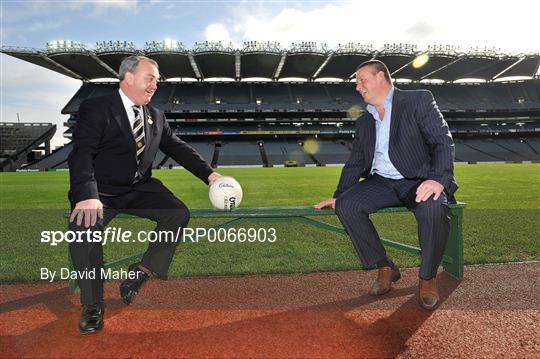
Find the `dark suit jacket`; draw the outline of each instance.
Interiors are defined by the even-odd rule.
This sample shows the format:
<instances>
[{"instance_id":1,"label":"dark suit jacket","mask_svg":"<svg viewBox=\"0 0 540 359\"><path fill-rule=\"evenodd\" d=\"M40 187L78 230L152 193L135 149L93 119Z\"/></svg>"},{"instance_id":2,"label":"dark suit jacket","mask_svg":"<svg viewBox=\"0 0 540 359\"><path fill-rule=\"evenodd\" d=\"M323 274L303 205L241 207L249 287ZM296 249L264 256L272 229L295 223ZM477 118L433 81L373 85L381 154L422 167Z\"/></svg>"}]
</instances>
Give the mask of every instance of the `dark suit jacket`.
<instances>
[{"instance_id":1,"label":"dark suit jacket","mask_svg":"<svg viewBox=\"0 0 540 359\"><path fill-rule=\"evenodd\" d=\"M442 184L448 194L453 195L457 188L453 173L454 151L454 143L447 124L439 110L431 92L427 90L416 90L404 91L396 88L393 96L389 144L389 157L396 169L407 179L432 179ZM360 177L366 177L370 174L374 156L376 140L375 118L366 110L356 121L356 133L351 154L343 169L337 189L334 195L334 199L359 181Z\"/></svg>"},{"instance_id":2,"label":"dark suit jacket","mask_svg":"<svg viewBox=\"0 0 540 359\"><path fill-rule=\"evenodd\" d=\"M74 145L68 159L70 172L71 198L73 203L92 198L99 198L98 193L121 194L134 189L147 192L158 192L169 191L160 181L151 177L152 164L156 155L158 148L205 182L213 170L193 148L177 137L169 126L162 111L149 105L144 106L145 122L145 148L143 158L137 167L135 143L131 127L119 93L85 100L79 107L79 117L73 136ZM134 184L134 177L138 170L142 177Z\"/></svg>"}]
</instances>

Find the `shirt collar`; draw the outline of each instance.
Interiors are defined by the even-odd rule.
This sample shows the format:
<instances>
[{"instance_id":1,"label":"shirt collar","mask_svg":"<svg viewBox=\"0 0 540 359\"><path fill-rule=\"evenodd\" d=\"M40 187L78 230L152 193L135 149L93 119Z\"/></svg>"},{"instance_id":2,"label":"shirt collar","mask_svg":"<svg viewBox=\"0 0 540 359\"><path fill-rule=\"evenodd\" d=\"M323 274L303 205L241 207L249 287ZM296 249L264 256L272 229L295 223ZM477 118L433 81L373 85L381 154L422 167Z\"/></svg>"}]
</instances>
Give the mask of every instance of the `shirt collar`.
<instances>
[{"instance_id":1,"label":"shirt collar","mask_svg":"<svg viewBox=\"0 0 540 359\"><path fill-rule=\"evenodd\" d=\"M384 107L386 108L392 104L395 87L392 85L383 103ZM375 114L376 110L375 106L368 104L366 107L367 110L375 117L374 112Z\"/></svg>"},{"instance_id":2,"label":"shirt collar","mask_svg":"<svg viewBox=\"0 0 540 359\"><path fill-rule=\"evenodd\" d=\"M126 111L132 111L133 106L135 106L134 102L123 92L121 88L119 88L119 93L123 104L126 109Z\"/></svg>"},{"instance_id":3,"label":"shirt collar","mask_svg":"<svg viewBox=\"0 0 540 359\"><path fill-rule=\"evenodd\" d=\"M394 91L394 86L391 86L391 87L387 95L387 96L384 101L384 105L391 104L393 99Z\"/></svg>"}]
</instances>

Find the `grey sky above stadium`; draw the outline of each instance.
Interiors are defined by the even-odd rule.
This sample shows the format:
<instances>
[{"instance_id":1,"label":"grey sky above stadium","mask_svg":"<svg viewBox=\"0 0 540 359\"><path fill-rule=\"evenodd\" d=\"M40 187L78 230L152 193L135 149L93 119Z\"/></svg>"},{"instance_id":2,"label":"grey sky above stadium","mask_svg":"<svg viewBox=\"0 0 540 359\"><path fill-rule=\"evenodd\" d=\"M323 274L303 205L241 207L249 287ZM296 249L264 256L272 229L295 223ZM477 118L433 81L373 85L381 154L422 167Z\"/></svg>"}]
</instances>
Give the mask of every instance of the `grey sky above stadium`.
<instances>
[{"instance_id":1,"label":"grey sky above stadium","mask_svg":"<svg viewBox=\"0 0 540 359\"><path fill-rule=\"evenodd\" d=\"M414 43L421 49L433 44L457 45L466 52L471 46L494 47L506 53L540 52L536 17L540 10L540 3L524 0L505 2L456 0L451 2L419 1L347 1L343 2L317 1L127 1L4 1L0 3L1 30L0 37L2 46L45 48L46 42L59 39L80 41L92 48L98 40L124 40L133 42L141 49L146 41L161 40L168 38L183 42L190 49L196 41L214 41L231 42L239 49L244 41L279 41L284 48L295 41L314 41L332 46L350 41L381 46L385 43ZM53 143L64 143L62 125L66 119L59 112L80 86L81 82L1 54L1 121L17 121L17 112L23 121L38 122L54 122L59 126Z\"/></svg>"}]
</instances>

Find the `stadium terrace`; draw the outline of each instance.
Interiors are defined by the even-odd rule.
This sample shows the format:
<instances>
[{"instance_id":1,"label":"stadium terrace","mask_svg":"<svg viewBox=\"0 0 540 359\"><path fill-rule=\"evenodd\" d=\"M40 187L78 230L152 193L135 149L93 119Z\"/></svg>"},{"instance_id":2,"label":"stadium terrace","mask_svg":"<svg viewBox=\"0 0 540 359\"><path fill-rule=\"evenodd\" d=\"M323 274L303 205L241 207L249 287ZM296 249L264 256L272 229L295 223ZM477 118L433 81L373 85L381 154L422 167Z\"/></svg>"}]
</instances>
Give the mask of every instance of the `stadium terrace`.
<instances>
[{"instance_id":1,"label":"stadium terrace","mask_svg":"<svg viewBox=\"0 0 540 359\"><path fill-rule=\"evenodd\" d=\"M82 81L82 85L61 112L70 116L64 136L70 138L77 122L79 105L86 99L116 91L119 64L126 56L141 54L158 61L161 81L152 100L153 105L163 110L176 133L191 144L213 166L319 166L341 164L347 159L354 134L354 122L366 106L356 91L353 79L354 70L359 63L374 58L381 60L387 65L398 87L404 89L426 88L433 93L439 107L449 124L456 143L456 162L535 162L540 160L540 143L536 135L540 129L540 81L538 77L540 54L501 54L494 49L476 48L463 52L452 46L431 46L424 50L409 44L388 44L378 49L370 45L350 43L331 49L324 44L309 42L293 43L288 49L275 42L246 42L241 50L219 42L199 42L189 49L176 40L150 41L141 49L128 41L101 41L92 48L76 41L52 41L43 49L2 47L3 53ZM14 170L20 168L43 170L67 168L66 158L71 148L69 144L51 154L48 143L56 128L45 123L39 129L33 124L4 123L0 128L2 136L2 170ZM160 152L153 165L157 168L172 168L178 164ZM18 141L10 141L16 132Z\"/></svg>"},{"instance_id":2,"label":"stadium terrace","mask_svg":"<svg viewBox=\"0 0 540 359\"><path fill-rule=\"evenodd\" d=\"M162 80L181 78L201 80L216 78L225 78L239 80L251 78L264 78L274 80L281 80L289 78L301 78L310 81L328 78L350 80L357 64L375 57L387 65L393 78L402 78L417 81L433 79L447 81L453 81L464 78L474 78L488 81L503 77L518 76L532 77L536 76L540 59L540 54L501 54L491 48L473 48L466 52L461 52L458 47L437 45L430 46L423 52L416 45L402 44L386 44L382 49L376 49L371 45L349 43L330 49L324 44L309 42L293 43L286 49L276 42L246 42L241 50L233 48L232 44L224 45L220 42L199 42L191 49L187 49L181 42L170 40L147 42L144 48L138 50L132 42L120 41L107 41L97 42L95 48L91 49L77 41L54 41L47 43L46 49L3 47L1 52L83 81L101 78L117 78L119 65L123 58L130 55L142 54L159 62ZM429 60L423 67L413 61L420 55L426 55Z\"/></svg>"}]
</instances>

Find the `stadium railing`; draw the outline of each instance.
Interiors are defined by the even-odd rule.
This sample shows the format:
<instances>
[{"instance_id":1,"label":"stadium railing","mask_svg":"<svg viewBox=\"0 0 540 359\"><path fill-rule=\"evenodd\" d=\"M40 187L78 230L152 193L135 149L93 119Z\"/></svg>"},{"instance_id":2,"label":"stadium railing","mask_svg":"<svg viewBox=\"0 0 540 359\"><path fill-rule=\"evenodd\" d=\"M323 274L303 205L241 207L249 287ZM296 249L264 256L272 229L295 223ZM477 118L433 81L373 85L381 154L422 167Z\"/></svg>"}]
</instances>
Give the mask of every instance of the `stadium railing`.
<instances>
[{"instance_id":1,"label":"stadium railing","mask_svg":"<svg viewBox=\"0 0 540 359\"><path fill-rule=\"evenodd\" d=\"M333 210L317 210L310 206L300 207L275 207L241 208L228 212L217 211L212 209L190 209L191 218L224 218L229 220L214 227L215 228L228 228L248 222L289 222L294 221L338 233L346 233L343 228L311 218L313 217L330 216L334 215ZM463 278L464 267L463 242L463 215L465 203L460 202L449 205L450 219L450 234L442 262L443 269L451 275L459 279ZM382 242L384 246L415 254L420 254L420 248L388 239L382 238ZM143 252L105 263L104 268L110 268L120 267L142 258ZM381 210L376 213L387 213L408 212L407 207L390 207ZM79 290L76 280L70 279L69 284L70 293ZM116 218L137 218L133 216L121 214ZM68 251L69 269L73 269L70 256ZM70 217L68 212L65 217Z\"/></svg>"}]
</instances>

